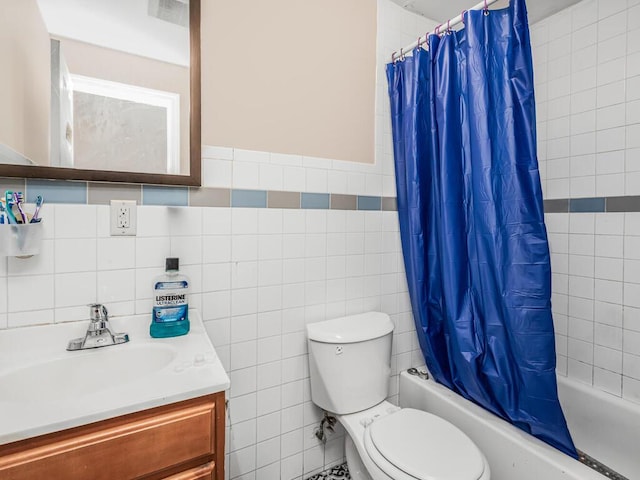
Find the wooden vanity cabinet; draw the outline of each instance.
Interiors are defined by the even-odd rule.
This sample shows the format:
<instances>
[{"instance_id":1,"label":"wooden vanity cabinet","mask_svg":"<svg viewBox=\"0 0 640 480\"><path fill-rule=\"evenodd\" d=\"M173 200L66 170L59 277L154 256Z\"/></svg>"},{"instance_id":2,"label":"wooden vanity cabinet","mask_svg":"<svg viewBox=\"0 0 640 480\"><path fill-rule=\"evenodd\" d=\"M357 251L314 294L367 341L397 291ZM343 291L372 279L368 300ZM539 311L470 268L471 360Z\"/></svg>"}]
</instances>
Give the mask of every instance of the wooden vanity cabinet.
<instances>
[{"instance_id":1,"label":"wooden vanity cabinet","mask_svg":"<svg viewBox=\"0 0 640 480\"><path fill-rule=\"evenodd\" d=\"M32 480L36 479L65 480L126 480L130 479L151 480L165 479L176 480L224 480L224 457L225 403L224 391L215 394L184 401L0 446L0 480Z\"/></svg>"}]
</instances>

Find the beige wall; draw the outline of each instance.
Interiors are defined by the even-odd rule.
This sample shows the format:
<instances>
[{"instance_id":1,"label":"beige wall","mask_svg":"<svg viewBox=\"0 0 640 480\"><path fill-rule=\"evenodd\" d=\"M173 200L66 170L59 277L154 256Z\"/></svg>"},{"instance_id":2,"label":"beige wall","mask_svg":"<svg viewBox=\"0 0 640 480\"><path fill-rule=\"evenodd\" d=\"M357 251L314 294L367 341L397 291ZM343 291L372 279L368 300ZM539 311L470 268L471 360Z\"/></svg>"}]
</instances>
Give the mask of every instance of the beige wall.
<instances>
[{"instance_id":1,"label":"beige wall","mask_svg":"<svg viewBox=\"0 0 640 480\"><path fill-rule=\"evenodd\" d=\"M101 47L68 39L60 39L64 56L71 73L81 75L180 94L181 124L181 172L188 173L189 169L189 68Z\"/></svg>"},{"instance_id":2,"label":"beige wall","mask_svg":"<svg viewBox=\"0 0 640 480\"><path fill-rule=\"evenodd\" d=\"M252 1L242 0L203 0L202 7L202 144L322 157L369 163L374 162L376 0L324 0L320 1L290 0Z\"/></svg>"},{"instance_id":3,"label":"beige wall","mask_svg":"<svg viewBox=\"0 0 640 480\"><path fill-rule=\"evenodd\" d=\"M49 116L50 94L50 48L49 37L35 0L0 0L0 60L2 67L0 77L0 143L5 145L39 164L48 164L49 156Z\"/></svg>"}]
</instances>

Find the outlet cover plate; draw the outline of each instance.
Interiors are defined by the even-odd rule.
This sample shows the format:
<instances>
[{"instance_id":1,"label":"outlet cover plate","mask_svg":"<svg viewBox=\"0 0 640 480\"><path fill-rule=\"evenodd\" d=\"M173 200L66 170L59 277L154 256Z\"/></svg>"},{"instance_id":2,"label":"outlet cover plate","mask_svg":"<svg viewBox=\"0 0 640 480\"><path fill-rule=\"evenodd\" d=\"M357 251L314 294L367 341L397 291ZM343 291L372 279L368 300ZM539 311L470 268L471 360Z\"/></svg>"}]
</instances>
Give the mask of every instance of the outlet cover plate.
<instances>
[{"instance_id":1,"label":"outlet cover plate","mask_svg":"<svg viewBox=\"0 0 640 480\"><path fill-rule=\"evenodd\" d=\"M111 236L135 236L137 232L137 208L135 200L111 200L110 205L110 232Z\"/></svg>"}]
</instances>

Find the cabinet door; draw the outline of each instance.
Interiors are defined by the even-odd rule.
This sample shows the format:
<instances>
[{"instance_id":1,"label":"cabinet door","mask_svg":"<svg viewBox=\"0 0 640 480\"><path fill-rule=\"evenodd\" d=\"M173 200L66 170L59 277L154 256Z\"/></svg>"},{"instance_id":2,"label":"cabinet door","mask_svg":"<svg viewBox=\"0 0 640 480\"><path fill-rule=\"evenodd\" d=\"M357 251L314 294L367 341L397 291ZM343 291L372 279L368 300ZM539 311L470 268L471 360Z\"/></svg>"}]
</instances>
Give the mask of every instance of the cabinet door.
<instances>
[{"instance_id":1,"label":"cabinet door","mask_svg":"<svg viewBox=\"0 0 640 480\"><path fill-rule=\"evenodd\" d=\"M69 480L124 480L151 476L155 477L154 473L184 464L188 466L213 462L217 440L215 428L216 406L215 396L208 396L130 415L6 446L0 447L0 479L6 480L62 479ZM189 478L208 478L205 473L203 477L184 477ZM224 412L224 399L221 407Z\"/></svg>"},{"instance_id":2,"label":"cabinet door","mask_svg":"<svg viewBox=\"0 0 640 480\"><path fill-rule=\"evenodd\" d=\"M166 478L166 480L216 480L214 474L214 464L215 463L211 462L206 464L171 476Z\"/></svg>"}]
</instances>

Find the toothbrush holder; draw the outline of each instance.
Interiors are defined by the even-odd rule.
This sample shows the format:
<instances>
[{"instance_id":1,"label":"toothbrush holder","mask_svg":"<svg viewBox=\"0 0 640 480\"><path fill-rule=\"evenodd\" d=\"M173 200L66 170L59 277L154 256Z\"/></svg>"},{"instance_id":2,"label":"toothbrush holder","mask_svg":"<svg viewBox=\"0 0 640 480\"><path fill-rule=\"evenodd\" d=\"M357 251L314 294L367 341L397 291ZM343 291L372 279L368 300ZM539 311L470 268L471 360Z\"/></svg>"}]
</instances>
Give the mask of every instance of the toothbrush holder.
<instances>
[{"instance_id":1,"label":"toothbrush holder","mask_svg":"<svg viewBox=\"0 0 640 480\"><path fill-rule=\"evenodd\" d=\"M43 228L42 221L37 223L17 224L0 224L0 256L14 256L20 258L28 258L39 253L41 247L43 236Z\"/></svg>"}]
</instances>

